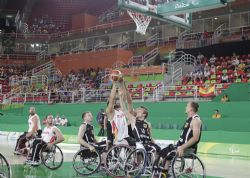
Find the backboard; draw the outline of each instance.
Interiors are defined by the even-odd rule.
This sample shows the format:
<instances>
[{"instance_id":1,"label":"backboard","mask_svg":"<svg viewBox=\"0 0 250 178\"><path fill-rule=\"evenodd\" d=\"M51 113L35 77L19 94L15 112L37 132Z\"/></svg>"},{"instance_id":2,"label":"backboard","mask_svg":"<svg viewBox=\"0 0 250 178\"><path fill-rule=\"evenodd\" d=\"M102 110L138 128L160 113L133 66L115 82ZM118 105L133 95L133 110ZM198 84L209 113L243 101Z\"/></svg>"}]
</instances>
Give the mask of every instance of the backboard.
<instances>
[{"instance_id":1,"label":"backboard","mask_svg":"<svg viewBox=\"0 0 250 178\"><path fill-rule=\"evenodd\" d=\"M188 29L190 29L192 25L192 13L194 12L207 10L211 9L218 8L225 6L230 2L235 0L118 0L118 6L124 9L125 9L138 12L159 20L175 24L175 25Z\"/></svg>"}]
</instances>

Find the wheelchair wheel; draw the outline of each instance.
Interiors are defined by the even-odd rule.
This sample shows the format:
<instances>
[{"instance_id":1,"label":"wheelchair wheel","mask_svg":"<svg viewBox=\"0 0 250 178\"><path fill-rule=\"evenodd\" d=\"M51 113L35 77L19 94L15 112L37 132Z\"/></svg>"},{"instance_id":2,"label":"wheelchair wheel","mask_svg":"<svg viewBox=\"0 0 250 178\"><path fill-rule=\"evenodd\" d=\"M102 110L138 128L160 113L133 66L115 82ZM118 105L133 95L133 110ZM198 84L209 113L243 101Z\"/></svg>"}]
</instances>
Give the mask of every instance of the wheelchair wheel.
<instances>
[{"instance_id":1,"label":"wheelchair wheel","mask_svg":"<svg viewBox=\"0 0 250 178\"><path fill-rule=\"evenodd\" d=\"M61 149L56 145L55 145L50 149L47 148L47 145L44 145L41 150L40 155L42 163L48 168L52 170L56 170L56 169L60 168L63 163L64 158Z\"/></svg>"},{"instance_id":2,"label":"wheelchair wheel","mask_svg":"<svg viewBox=\"0 0 250 178\"><path fill-rule=\"evenodd\" d=\"M96 172L99 168L101 164L101 157L99 153L96 150L92 152L88 149L81 149L83 150L79 150L74 156L73 161L73 167L75 170L77 174L84 176L90 175Z\"/></svg>"},{"instance_id":3,"label":"wheelchair wheel","mask_svg":"<svg viewBox=\"0 0 250 178\"><path fill-rule=\"evenodd\" d=\"M205 178L206 177L206 173L204 164L202 162L195 154L191 153L192 154L184 155L184 157L174 157L171 164L172 170L172 174L174 178L191 177L201 178Z\"/></svg>"},{"instance_id":4,"label":"wheelchair wheel","mask_svg":"<svg viewBox=\"0 0 250 178\"><path fill-rule=\"evenodd\" d=\"M163 158L159 156L154 160L154 161L152 165L152 170L151 168L152 176L150 177L155 178L163 178L164 176L162 174L162 169L164 168L166 160Z\"/></svg>"},{"instance_id":5,"label":"wheelchair wheel","mask_svg":"<svg viewBox=\"0 0 250 178\"><path fill-rule=\"evenodd\" d=\"M11 176L11 170L8 162L4 156L0 153L0 178L10 178Z\"/></svg>"},{"instance_id":6,"label":"wheelchair wheel","mask_svg":"<svg viewBox=\"0 0 250 178\"><path fill-rule=\"evenodd\" d=\"M145 170L143 174L143 176L148 176L148 177L152 175L152 171L154 160L155 162L155 154L153 153L147 153L147 160Z\"/></svg>"},{"instance_id":7,"label":"wheelchair wheel","mask_svg":"<svg viewBox=\"0 0 250 178\"><path fill-rule=\"evenodd\" d=\"M125 145L116 145L118 146L113 146L107 153L105 167L106 165L106 171L110 176L115 177L125 177L125 173L124 169L126 160L129 154L132 150L129 146Z\"/></svg>"},{"instance_id":8,"label":"wheelchair wheel","mask_svg":"<svg viewBox=\"0 0 250 178\"><path fill-rule=\"evenodd\" d=\"M136 149L132 151L128 156L125 163L125 168L124 168L126 176L129 177L140 177L140 175L144 173L146 167L147 161L146 151L143 149Z\"/></svg>"}]
</instances>

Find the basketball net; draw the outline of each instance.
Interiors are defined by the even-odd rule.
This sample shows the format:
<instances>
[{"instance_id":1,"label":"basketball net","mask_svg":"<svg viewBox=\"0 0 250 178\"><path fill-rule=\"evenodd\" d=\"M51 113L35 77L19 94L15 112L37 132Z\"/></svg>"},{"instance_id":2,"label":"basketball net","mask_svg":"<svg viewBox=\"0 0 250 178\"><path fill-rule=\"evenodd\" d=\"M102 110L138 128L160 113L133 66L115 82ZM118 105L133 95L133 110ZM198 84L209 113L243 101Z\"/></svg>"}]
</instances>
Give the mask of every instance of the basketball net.
<instances>
[{"instance_id":1,"label":"basketball net","mask_svg":"<svg viewBox=\"0 0 250 178\"><path fill-rule=\"evenodd\" d=\"M145 35L146 33L147 27L148 27L150 22L152 18L153 17L149 16L133 11L129 10L127 10L127 12L132 19L133 19L136 24L137 28L136 27L136 32L141 33L139 34Z\"/></svg>"}]
</instances>

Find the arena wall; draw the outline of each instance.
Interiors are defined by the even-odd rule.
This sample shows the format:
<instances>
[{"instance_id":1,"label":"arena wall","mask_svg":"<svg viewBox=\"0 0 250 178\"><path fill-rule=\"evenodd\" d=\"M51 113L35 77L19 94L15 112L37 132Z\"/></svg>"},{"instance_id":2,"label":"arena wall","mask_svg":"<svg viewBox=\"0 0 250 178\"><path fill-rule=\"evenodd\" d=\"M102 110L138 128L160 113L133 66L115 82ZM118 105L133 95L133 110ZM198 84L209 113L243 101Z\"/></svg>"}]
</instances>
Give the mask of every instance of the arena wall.
<instances>
[{"instance_id":1,"label":"arena wall","mask_svg":"<svg viewBox=\"0 0 250 178\"><path fill-rule=\"evenodd\" d=\"M205 56L211 57L213 53L214 54L218 57L219 56L233 56L231 55L235 52L237 54L250 54L250 47L249 49L250 44L250 40L248 40L246 41L235 42L216 44L212 45L203 47L202 48L184 49L177 49L177 51L183 51L188 54L193 54L191 55L197 56L199 53L200 52Z\"/></svg>"},{"instance_id":2,"label":"arena wall","mask_svg":"<svg viewBox=\"0 0 250 178\"><path fill-rule=\"evenodd\" d=\"M227 90L226 90L216 97L215 97L213 101L220 101L223 95L226 94L229 96L230 101L250 101L250 83L236 83L238 84L234 83L236 84L231 84Z\"/></svg>"},{"instance_id":3,"label":"arena wall","mask_svg":"<svg viewBox=\"0 0 250 178\"><path fill-rule=\"evenodd\" d=\"M203 123L203 131L218 131L241 132L249 132L250 130L249 123L250 109L250 102L245 102L230 102L226 103L214 102L200 102L200 109L199 113L202 119ZM150 114L148 120L151 122L154 129L173 130L180 130L184 121L186 118L185 110L186 102L167 103L159 102L157 103L136 103L135 107L142 105L148 108ZM58 104L50 105L38 104L36 105L37 111L42 120L47 114L53 114L54 116L58 113L67 117L73 126L78 126L82 123L81 114L85 111L91 111L95 117L100 109L106 107L106 103L88 103L84 104ZM16 125L21 124L26 124L28 115L28 108L32 105L25 105L24 108L18 109L11 111L8 110L4 111L0 111L5 114L0 119L0 124L12 124ZM216 109L218 109L222 115L222 119L211 119L212 115ZM95 118L94 120L94 125L97 126Z\"/></svg>"},{"instance_id":4,"label":"arena wall","mask_svg":"<svg viewBox=\"0 0 250 178\"><path fill-rule=\"evenodd\" d=\"M76 71L83 68L87 69L88 68L98 68L96 67L105 68L110 68L117 61L121 61L127 64L129 60L133 55L132 51L117 49L111 49L113 50L98 51L88 52L76 54L72 54L61 56L57 56L55 60L55 64L57 68L59 68L63 75L69 73L72 69Z\"/></svg>"}]
</instances>

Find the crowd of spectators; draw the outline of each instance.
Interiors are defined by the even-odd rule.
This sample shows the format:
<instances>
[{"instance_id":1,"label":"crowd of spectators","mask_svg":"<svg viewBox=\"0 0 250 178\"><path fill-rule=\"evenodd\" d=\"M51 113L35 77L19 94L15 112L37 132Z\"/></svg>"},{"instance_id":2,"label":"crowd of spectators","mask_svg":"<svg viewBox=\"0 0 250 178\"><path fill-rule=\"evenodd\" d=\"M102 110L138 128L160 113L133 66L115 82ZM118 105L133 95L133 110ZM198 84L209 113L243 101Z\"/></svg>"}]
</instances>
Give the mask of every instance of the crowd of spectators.
<instances>
[{"instance_id":1,"label":"crowd of spectators","mask_svg":"<svg viewBox=\"0 0 250 178\"><path fill-rule=\"evenodd\" d=\"M96 69L90 68L85 70L83 69L82 69L77 72L76 72L72 70L68 75L64 76L58 76L58 79L49 83L48 89L51 91L65 91L84 90L97 89L100 87L101 81L103 75L103 71L99 68Z\"/></svg>"},{"instance_id":2,"label":"crowd of spectators","mask_svg":"<svg viewBox=\"0 0 250 178\"><path fill-rule=\"evenodd\" d=\"M56 23L47 15L43 15L42 17L38 18L34 18L33 23L30 27L30 31L35 34L45 34L58 33L62 31L65 31L65 25L60 25Z\"/></svg>"},{"instance_id":3,"label":"crowd of spectators","mask_svg":"<svg viewBox=\"0 0 250 178\"><path fill-rule=\"evenodd\" d=\"M70 126L70 124L68 120L65 115L60 116L59 114L59 112L53 120L53 124L56 126ZM47 115L43 120L43 124L46 125L47 121Z\"/></svg>"},{"instance_id":4,"label":"crowd of spectators","mask_svg":"<svg viewBox=\"0 0 250 178\"><path fill-rule=\"evenodd\" d=\"M232 83L239 79L244 81L250 78L250 55L237 56L235 53L230 57L222 57L218 58L213 54L209 59L205 57L204 56L204 55L200 53L197 57L198 61L194 68L194 70L183 77L183 83L189 83L187 82L191 81L194 83L201 83L201 84L209 80L212 75L217 75L218 77L214 78L220 83Z\"/></svg>"},{"instance_id":5,"label":"crowd of spectators","mask_svg":"<svg viewBox=\"0 0 250 178\"><path fill-rule=\"evenodd\" d=\"M16 77L19 76L17 77L23 76L24 73L30 69L29 67L25 66L21 66L17 67L17 66L10 65L8 66L0 66L0 78L4 79L8 79L12 77Z\"/></svg>"}]
</instances>

